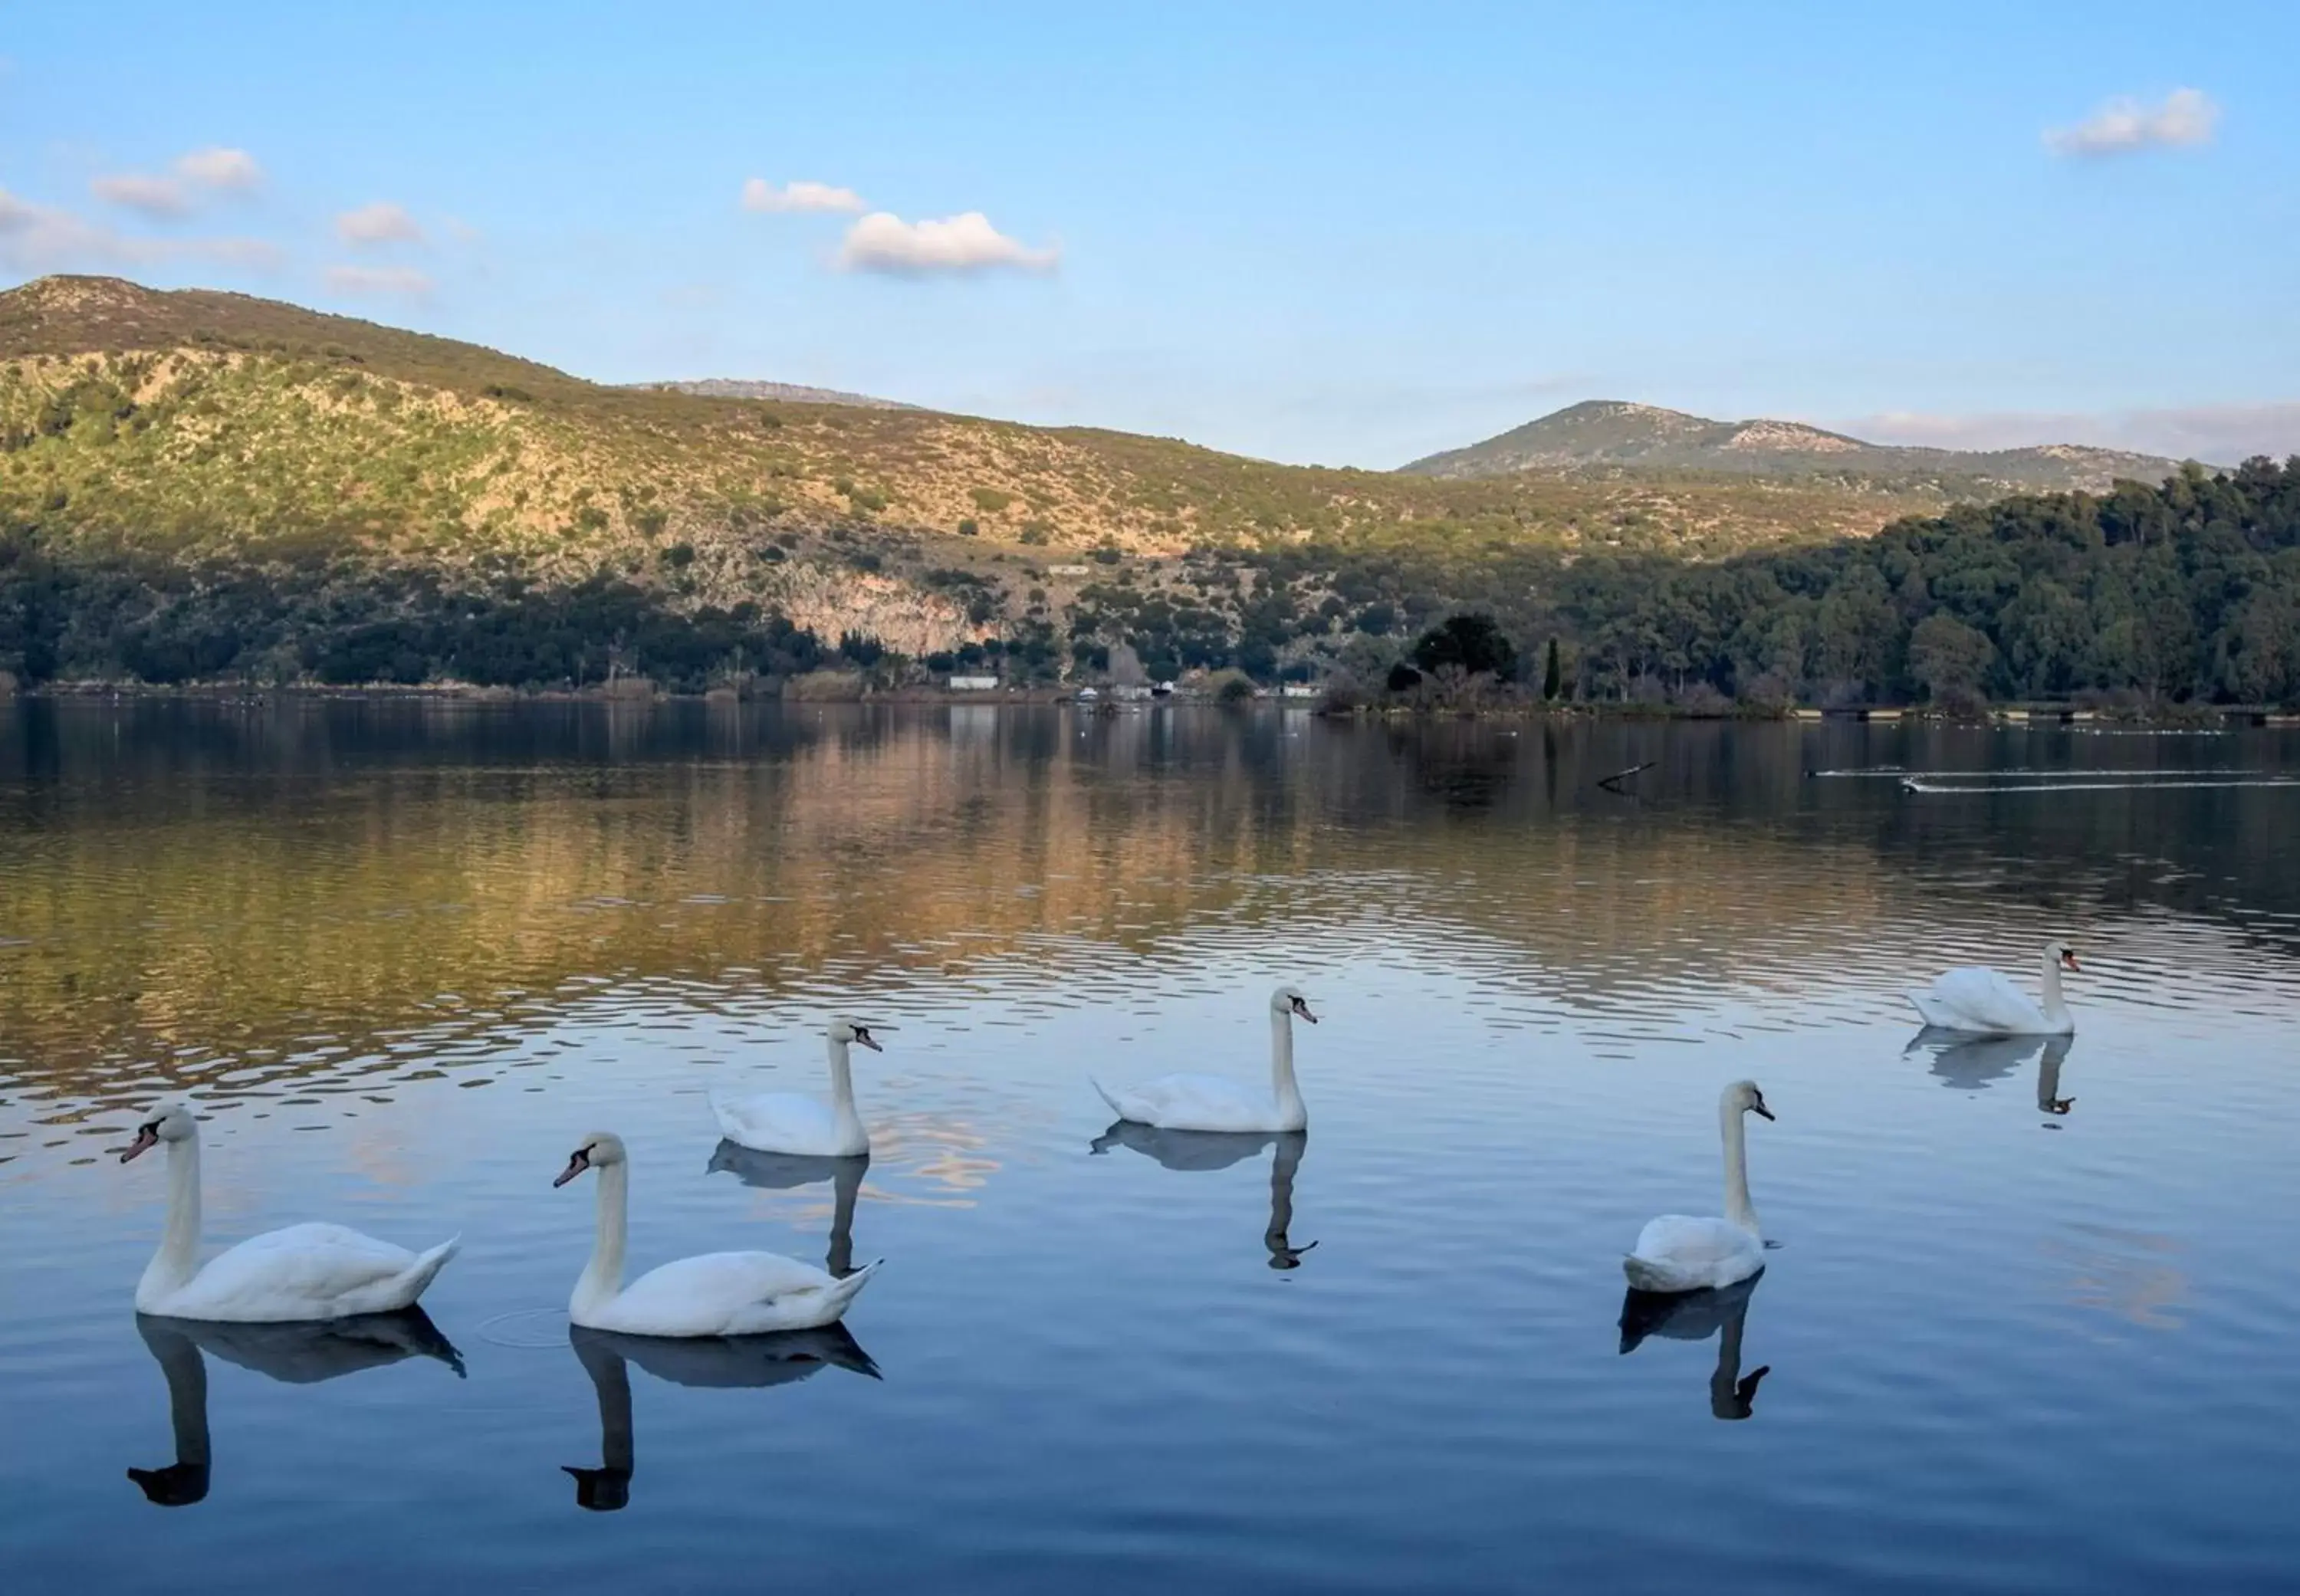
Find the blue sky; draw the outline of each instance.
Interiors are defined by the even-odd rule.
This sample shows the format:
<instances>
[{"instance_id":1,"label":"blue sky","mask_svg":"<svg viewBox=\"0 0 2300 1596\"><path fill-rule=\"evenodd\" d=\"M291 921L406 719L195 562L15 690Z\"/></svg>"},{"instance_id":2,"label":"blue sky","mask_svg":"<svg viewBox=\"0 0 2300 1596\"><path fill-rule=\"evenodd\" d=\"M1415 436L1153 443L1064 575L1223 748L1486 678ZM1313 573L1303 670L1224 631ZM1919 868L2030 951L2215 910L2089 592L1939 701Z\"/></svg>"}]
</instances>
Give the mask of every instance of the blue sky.
<instances>
[{"instance_id":1,"label":"blue sky","mask_svg":"<svg viewBox=\"0 0 2300 1596\"><path fill-rule=\"evenodd\" d=\"M1721 416L1786 415L1916 442L2104 441L2213 458L2300 448L2300 5L2269 4L1388 5L427 5L343 7L223 3L18 8L0 37L0 280L70 269L244 290L483 342L604 380L719 375L819 383L982 413L1154 432L1276 459L1384 466L1487 435L1582 396L1628 397ZM776 200L804 181L821 209L746 209L748 181Z\"/></svg>"}]
</instances>

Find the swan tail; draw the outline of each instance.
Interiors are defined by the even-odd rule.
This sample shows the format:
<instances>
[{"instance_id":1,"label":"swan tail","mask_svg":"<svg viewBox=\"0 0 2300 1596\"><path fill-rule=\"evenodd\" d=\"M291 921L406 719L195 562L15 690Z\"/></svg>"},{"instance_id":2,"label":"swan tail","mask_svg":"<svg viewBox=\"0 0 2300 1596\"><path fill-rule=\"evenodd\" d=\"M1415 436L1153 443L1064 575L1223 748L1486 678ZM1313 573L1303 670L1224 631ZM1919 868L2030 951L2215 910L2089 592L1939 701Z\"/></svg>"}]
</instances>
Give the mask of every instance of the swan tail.
<instances>
[{"instance_id":1,"label":"swan tail","mask_svg":"<svg viewBox=\"0 0 2300 1596\"><path fill-rule=\"evenodd\" d=\"M1112 1110L1115 1114L1122 1120L1129 1117L1116 1099L1093 1077L1089 1076L1089 1084Z\"/></svg>"},{"instance_id":2,"label":"swan tail","mask_svg":"<svg viewBox=\"0 0 2300 1596\"><path fill-rule=\"evenodd\" d=\"M418 1255L402 1277L401 1307L413 1304L440 1271L460 1251L461 1237L460 1234L446 1242Z\"/></svg>"},{"instance_id":3,"label":"swan tail","mask_svg":"<svg viewBox=\"0 0 2300 1596\"><path fill-rule=\"evenodd\" d=\"M1688 1289L1688 1283L1680 1272L1663 1264L1629 1253L1622 1260L1623 1272L1630 1287L1638 1291L1660 1293L1672 1293Z\"/></svg>"},{"instance_id":4,"label":"swan tail","mask_svg":"<svg viewBox=\"0 0 2300 1596\"><path fill-rule=\"evenodd\" d=\"M847 1307L883 1264L884 1259L880 1259L839 1279L825 1292L826 1300L834 1315L843 1315Z\"/></svg>"}]
</instances>

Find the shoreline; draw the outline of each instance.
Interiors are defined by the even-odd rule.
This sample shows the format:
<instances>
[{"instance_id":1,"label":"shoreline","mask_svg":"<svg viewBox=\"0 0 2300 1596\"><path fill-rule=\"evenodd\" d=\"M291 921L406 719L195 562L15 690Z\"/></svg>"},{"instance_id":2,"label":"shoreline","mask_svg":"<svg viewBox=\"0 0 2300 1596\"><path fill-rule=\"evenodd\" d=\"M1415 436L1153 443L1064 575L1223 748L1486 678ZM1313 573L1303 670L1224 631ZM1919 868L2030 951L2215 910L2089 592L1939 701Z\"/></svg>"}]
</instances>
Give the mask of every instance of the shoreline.
<instances>
[{"instance_id":1,"label":"shoreline","mask_svg":"<svg viewBox=\"0 0 2300 1596\"><path fill-rule=\"evenodd\" d=\"M1980 713L1951 714L1927 705L1689 709L1644 702L1494 703L1467 707L1391 703L1334 706L1311 699L1260 696L1240 705L1198 695L1080 701L1077 688L1048 686L954 691L929 686L899 687L838 696L744 693L722 686L698 693L622 686L548 689L491 687L467 684L327 686L318 684L257 686L217 683L166 685L136 682L76 682L0 690L0 706L14 702L172 701L211 702L397 702L463 704L588 703L629 706L659 703L704 703L712 706L871 704L1079 708L1098 715L1126 714L1154 707L1241 708L1274 707L1338 721L1573 720L1895 725L1904 723L2003 728L2109 726L2155 728L2300 727L2300 711L2262 705L2181 705L2152 712L2081 705L2007 705Z\"/></svg>"}]
</instances>

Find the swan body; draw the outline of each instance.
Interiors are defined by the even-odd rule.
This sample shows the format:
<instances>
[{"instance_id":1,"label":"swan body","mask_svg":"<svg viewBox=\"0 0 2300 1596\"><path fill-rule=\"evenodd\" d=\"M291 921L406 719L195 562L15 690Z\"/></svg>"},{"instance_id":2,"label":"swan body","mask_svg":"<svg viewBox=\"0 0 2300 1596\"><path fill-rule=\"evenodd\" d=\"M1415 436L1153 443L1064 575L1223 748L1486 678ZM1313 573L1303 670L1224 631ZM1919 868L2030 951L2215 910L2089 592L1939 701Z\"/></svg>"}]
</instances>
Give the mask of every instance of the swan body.
<instances>
[{"instance_id":1,"label":"swan body","mask_svg":"<svg viewBox=\"0 0 2300 1596\"><path fill-rule=\"evenodd\" d=\"M761 1251L730 1251L694 1256L661 1266L626 1285L621 1281L627 1231L628 1160L621 1139L608 1133L593 1133L576 1151L554 1184L561 1186L589 1168L600 1176L596 1236L593 1256L570 1299L570 1318L578 1326L627 1334L681 1337L746 1335L818 1327L836 1322L879 1266L876 1262L842 1278L782 1255Z\"/></svg>"},{"instance_id":2,"label":"swan body","mask_svg":"<svg viewBox=\"0 0 2300 1596\"><path fill-rule=\"evenodd\" d=\"M1280 986L1271 994L1271 1085L1267 1093L1218 1076L1198 1074L1172 1074L1115 1093L1090 1082L1120 1119L1166 1130L1268 1134L1300 1131L1306 1126L1306 1110L1296 1084L1293 1061L1292 1021L1295 1016L1317 1024L1304 995L1290 986Z\"/></svg>"},{"instance_id":3,"label":"swan body","mask_svg":"<svg viewBox=\"0 0 2300 1596\"><path fill-rule=\"evenodd\" d=\"M858 1043L876 1052L884 1051L866 1026L840 1020L829 1027L827 1035L832 1095L829 1103L794 1093L763 1093L723 1098L714 1093L710 1101L723 1136L739 1146L758 1151L821 1158L849 1158L869 1154L869 1135L856 1111L852 1085L849 1046Z\"/></svg>"},{"instance_id":4,"label":"swan body","mask_svg":"<svg viewBox=\"0 0 2300 1596\"><path fill-rule=\"evenodd\" d=\"M1723 1288L1750 1278L1765 1268L1762 1235L1746 1184L1744 1112L1753 1110L1769 1120L1774 1118L1754 1082L1741 1081L1727 1086L1719 1103L1725 1158L1727 1217L1711 1218L1667 1214L1646 1223L1632 1251L1623 1259L1624 1273L1632 1289L1658 1294Z\"/></svg>"},{"instance_id":5,"label":"swan body","mask_svg":"<svg viewBox=\"0 0 2300 1596\"><path fill-rule=\"evenodd\" d=\"M1952 969L1938 977L1928 992L1907 993L1926 1026L1970 1034L1995 1035L2047 1035L2072 1034L2076 1026L2062 995L2061 970L2080 971L2074 952L2065 943L2055 941L2046 945L2042 956L2041 1002L2033 999L1993 968L1966 967Z\"/></svg>"},{"instance_id":6,"label":"swan body","mask_svg":"<svg viewBox=\"0 0 2300 1596\"><path fill-rule=\"evenodd\" d=\"M396 1311L412 1307L460 1245L457 1237L420 1254L341 1226L316 1222L293 1226L249 1238L200 1266L197 1258L201 1221L200 1152L196 1119L186 1104L172 1101L152 1109L121 1161L129 1162L157 1144L166 1146L170 1187L170 1214L161 1246L138 1284L134 1302L139 1313L183 1319L230 1323L279 1323L329 1320Z\"/></svg>"}]
</instances>

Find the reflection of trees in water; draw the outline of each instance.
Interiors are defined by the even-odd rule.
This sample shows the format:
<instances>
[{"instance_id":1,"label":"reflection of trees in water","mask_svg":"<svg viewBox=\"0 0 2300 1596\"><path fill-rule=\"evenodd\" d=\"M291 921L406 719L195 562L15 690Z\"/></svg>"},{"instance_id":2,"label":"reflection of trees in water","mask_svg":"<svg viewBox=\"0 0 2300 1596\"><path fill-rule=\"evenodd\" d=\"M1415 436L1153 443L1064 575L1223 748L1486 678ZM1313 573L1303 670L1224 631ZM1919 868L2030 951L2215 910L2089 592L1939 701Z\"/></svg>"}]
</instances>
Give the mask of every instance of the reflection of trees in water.
<instances>
[{"instance_id":1,"label":"reflection of trees in water","mask_svg":"<svg viewBox=\"0 0 2300 1596\"><path fill-rule=\"evenodd\" d=\"M1145 953L1207 924L1237 935L1313 924L1338 938L1448 935L1507 952L1528 979L1583 1003L1657 979L1809 985L1813 929L1881 952L1922 942L1928 927L1998 916L2004 893L2091 917L2160 906L2226 918L2201 898L2215 877L2242 873L2255 907L2300 902L2300 852L2246 848L2289 810L2285 792L2208 793L2215 822L2177 831L2181 872L2122 862L2136 801L2177 815L2171 794L2012 803L1909 799L1888 783L1807 780L1812 764L1976 764L1989 744L1951 733L1753 726L1449 721L1337 726L1303 717L1162 711L1096 719L1054 710L1002 714L953 737L942 711L710 709L698 704L55 703L0 705L0 1067L66 1094L96 1094L124 1063L226 1053L262 1078L400 1068L380 1051L505 1035L557 1012L578 981L717 981L739 968L763 1001L834 962L907 977L1086 944ZM1651 758L1630 807L1595 791L1596 778Z\"/></svg>"}]
</instances>

